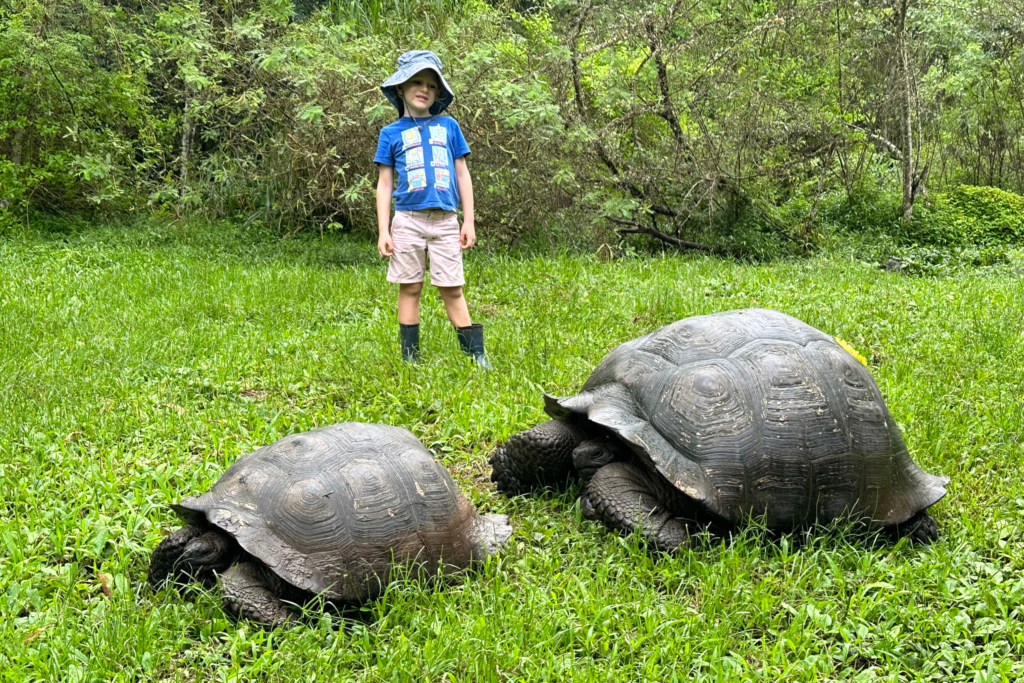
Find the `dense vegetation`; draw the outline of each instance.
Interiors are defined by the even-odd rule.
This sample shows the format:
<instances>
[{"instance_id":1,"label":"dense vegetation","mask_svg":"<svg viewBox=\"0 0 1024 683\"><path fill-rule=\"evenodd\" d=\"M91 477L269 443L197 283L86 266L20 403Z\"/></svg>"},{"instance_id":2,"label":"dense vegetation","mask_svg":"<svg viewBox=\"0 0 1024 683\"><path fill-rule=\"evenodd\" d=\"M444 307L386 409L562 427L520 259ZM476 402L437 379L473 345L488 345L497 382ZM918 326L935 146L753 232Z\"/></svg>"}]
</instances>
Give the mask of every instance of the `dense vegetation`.
<instances>
[{"instance_id":1,"label":"dense vegetation","mask_svg":"<svg viewBox=\"0 0 1024 683\"><path fill-rule=\"evenodd\" d=\"M368 681L641 680L664 681L1015 681L1024 676L1024 486L1020 471L1024 430L1024 293L1013 263L939 278L906 278L848 259L823 256L754 267L708 257L539 257L517 260L481 252L470 257L471 303L487 326L494 372L479 373L459 352L439 301L430 294L424 309L424 362L414 368L400 362L391 305L394 297L372 243L348 237L280 240L224 223L207 226L155 223L122 228L68 227L59 232L18 234L0 245L0 681ZM608 348L683 316L752 305L776 307L844 339L867 358L918 464L951 478L950 493L933 511L941 526L941 541L927 549L889 543L851 527L774 537L754 528L732 539L704 541L675 557L659 556L580 517L573 489L530 498L504 499L489 484L486 459L495 443L543 418L539 392L573 393ZM204 489L238 456L286 434L344 420L379 421L409 427L432 449L479 508L510 513L517 531L510 548L480 571L437 586L398 581L383 598L341 618L314 608L306 625L269 633L227 620L214 595L190 601L169 590L154 595L144 587L148 553L177 522L166 504Z\"/></svg>"},{"instance_id":2,"label":"dense vegetation","mask_svg":"<svg viewBox=\"0 0 1024 683\"><path fill-rule=\"evenodd\" d=\"M4 222L31 222L32 211L170 212L243 217L286 233L309 227L365 229L372 225L373 152L378 130L395 116L377 89L402 50L426 46L442 54L458 97L452 111L472 144L481 231L508 244L531 232L562 242L615 243L608 229L713 245L735 253L808 252L824 242L834 226L932 236L930 227L953 219L921 221L964 198L960 185L992 187L1024 193L1024 11L1021 0L779 0L633 1L529 0L200 0L5 0L0 3L0 208Z\"/></svg>"}]
</instances>

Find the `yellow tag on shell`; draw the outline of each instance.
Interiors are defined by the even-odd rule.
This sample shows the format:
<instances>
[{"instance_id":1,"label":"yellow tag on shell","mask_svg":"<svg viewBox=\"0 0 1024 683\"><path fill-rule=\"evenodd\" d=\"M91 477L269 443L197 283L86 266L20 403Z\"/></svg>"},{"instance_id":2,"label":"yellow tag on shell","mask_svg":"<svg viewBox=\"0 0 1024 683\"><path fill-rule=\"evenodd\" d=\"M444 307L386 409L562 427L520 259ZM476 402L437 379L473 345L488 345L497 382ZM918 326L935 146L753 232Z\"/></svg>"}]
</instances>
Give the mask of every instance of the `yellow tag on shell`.
<instances>
[{"instance_id":1,"label":"yellow tag on shell","mask_svg":"<svg viewBox=\"0 0 1024 683\"><path fill-rule=\"evenodd\" d=\"M835 341L844 349L863 365L868 367L868 360L862 355L851 345L847 342L837 337L834 337Z\"/></svg>"}]
</instances>

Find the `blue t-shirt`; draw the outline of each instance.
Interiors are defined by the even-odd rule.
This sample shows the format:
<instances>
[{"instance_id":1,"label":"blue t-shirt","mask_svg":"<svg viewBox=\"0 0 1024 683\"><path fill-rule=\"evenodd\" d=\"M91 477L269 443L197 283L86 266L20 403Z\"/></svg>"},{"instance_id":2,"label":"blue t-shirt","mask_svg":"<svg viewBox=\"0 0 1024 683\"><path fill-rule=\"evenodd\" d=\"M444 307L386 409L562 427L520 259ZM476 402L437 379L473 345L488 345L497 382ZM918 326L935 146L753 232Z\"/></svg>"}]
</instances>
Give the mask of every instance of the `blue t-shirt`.
<instances>
[{"instance_id":1,"label":"blue t-shirt","mask_svg":"<svg viewBox=\"0 0 1024 683\"><path fill-rule=\"evenodd\" d=\"M381 129L375 163L394 167L397 178L393 193L396 209L405 211L438 208L455 211L459 203L459 195L454 165L454 160L471 153L458 124L454 119L442 116L414 121L411 117L406 116Z\"/></svg>"}]
</instances>

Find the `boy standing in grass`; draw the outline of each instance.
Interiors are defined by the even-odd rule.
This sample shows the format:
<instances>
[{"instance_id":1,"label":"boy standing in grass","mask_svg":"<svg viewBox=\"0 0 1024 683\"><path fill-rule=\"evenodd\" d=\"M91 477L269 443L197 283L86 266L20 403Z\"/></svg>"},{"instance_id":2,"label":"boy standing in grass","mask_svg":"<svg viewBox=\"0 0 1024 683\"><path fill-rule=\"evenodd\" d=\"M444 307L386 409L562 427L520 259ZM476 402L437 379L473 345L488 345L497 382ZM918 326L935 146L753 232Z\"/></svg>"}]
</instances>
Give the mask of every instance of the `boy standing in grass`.
<instances>
[{"instance_id":1,"label":"boy standing in grass","mask_svg":"<svg viewBox=\"0 0 1024 683\"><path fill-rule=\"evenodd\" d=\"M461 252L475 246L473 188L465 157L471 153L456 120L440 115L455 98L443 76L441 60L432 52L418 49L399 56L398 69L380 88L398 111L400 120L381 129L375 161L380 168L376 194L379 233L378 248L382 258L390 258L387 280L399 284L398 315L403 360L414 361L419 358L419 318L420 300L428 255L431 280L438 290L463 352L472 357L479 366L490 369L484 350L483 325L472 323L462 288L465 283ZM456 212L461 197L464 219L460 230ZM390 222L392 196L395 204L395 218Z\"/></svg>"}]
</instances>

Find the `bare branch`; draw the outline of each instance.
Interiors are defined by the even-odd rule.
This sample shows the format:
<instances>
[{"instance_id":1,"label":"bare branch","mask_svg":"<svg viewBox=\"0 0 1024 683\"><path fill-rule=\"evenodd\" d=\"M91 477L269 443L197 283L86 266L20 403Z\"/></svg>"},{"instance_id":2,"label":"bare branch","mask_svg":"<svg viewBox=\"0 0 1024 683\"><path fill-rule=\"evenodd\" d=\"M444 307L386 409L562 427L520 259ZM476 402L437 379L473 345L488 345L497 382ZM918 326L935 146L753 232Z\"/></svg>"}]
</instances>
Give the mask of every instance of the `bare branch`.
<instances>
[{"instance_id":1,"label":"bare branch","mask_svg":"<svg viewBox=\"0 0 1024 683\"><path fill-rule=\"evenodd\" d=\"M880 135L877 134L851 123L847 122L847 126L853 129L863 133L869 138L881 144L887 148L896 159L901 160L903 159L902 151L893 143Z\"/></svg>"},{"instance_id":2,"label":"bare branch","mask_svg":"<svg viewBox=\"0 0 1024 683\"><path fill-rule=\"evenodd\" d=\"M570 64L573 84L575 105L579 116L582 121L586 124L588 118L582 92L582 79L579 65L580 59L578 49L581 31L586 20L592 5L588 2L586 6L582 8L576 23L570 40L572 47L571 51Z\"/></svg>"},{"instance_id":3,"label":"bare branch","mask_svg":"<svg viewBox=\"0 0 1024 683\"><path fill-rule=\"evenodd\" d=\"M689 146L685 139L682 127L673 109L666 64L662 56L662 34L655 34L653 28L649 27L648 34L650 49L650 54L655 64L657 76L657 80L661 98L661 110L657 114L667 122L679 148L683 150L688 160L690 159Z\"/></svg>"},{"instance_id":4,"label":"bare branch","mask_svg":"<svg viewBox=\"0 0 1024 683\"><path fill-rule=\"evenodd\" d=\"M48 62L47 65L59 85L61 90L65 97L71 109L73 115L77 120L77 113L73 101L63 83L54 68L52 63Z\"/></svg>"},{"instance_id":5,"label":"bare branch","mask_svg":"<svg viewBox=\"0 0 1024 683\"><path fill-rule=\"evenodd\" d=\"M630 227L614 229L620 234L645 234L653 237L665 243L673 245L681 249L695 250L718 255L724 255L736 257L741 257L745 254L742 250L733 248L717 247L680 239L667 234L654 228L631 221L613 218L608 218L611 222Z\"/></svg>"}]
</instances>

